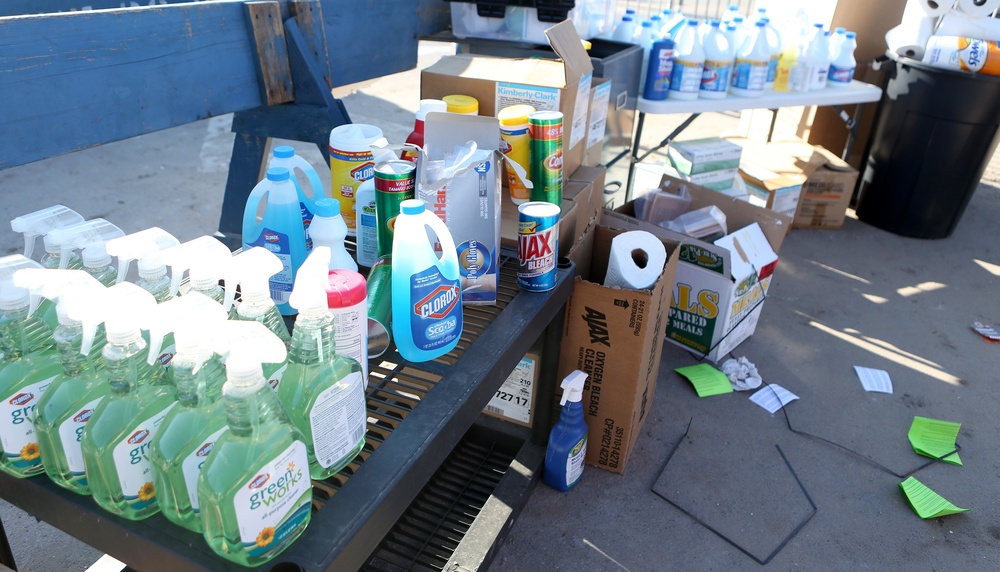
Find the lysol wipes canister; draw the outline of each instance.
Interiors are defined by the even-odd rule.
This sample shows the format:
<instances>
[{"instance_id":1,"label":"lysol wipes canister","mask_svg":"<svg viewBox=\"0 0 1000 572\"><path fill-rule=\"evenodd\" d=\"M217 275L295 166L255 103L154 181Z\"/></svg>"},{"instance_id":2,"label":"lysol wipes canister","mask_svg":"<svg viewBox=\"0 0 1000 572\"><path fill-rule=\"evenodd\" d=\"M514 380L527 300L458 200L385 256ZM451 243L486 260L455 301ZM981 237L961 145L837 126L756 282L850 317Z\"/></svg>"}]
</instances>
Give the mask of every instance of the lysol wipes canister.
<instances>
[{"instance_id":1,"label":"lysol wipes canister","mask_svg":"<svg viewBox=\"0 0 1000 572\"><path fill-rule=\"evenodd\" d=\"M519 263L517 275L518 286L523 290L534 292L544 292L554 288L556 280L560 206L548 202L534 201L522 204L518 208L518 259Z\"/></svg>"}]
</instances>

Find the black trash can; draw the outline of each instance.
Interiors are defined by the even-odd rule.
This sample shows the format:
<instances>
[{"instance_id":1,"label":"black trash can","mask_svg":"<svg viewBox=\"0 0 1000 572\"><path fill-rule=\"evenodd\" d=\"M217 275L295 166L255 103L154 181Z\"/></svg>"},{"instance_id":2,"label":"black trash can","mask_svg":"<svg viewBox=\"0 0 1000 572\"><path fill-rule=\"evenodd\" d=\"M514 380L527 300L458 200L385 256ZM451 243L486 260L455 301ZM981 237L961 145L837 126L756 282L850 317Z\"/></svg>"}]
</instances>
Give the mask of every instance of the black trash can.
<instances>
[{"instance_id":1,"label":"black trash can","mask_svg":"<svg viewBox=\"0 0 1000 572\"><path fill-rule=\"evenodd\" d=\"M889 53L890 60L885 64L888 79L879 107L856 205L859 220L899 235L920 238L944 238L951 235L972 196L997 145L1000 122L1000 78L931 67L914 60Z\"/></svg>"}]
</instances>

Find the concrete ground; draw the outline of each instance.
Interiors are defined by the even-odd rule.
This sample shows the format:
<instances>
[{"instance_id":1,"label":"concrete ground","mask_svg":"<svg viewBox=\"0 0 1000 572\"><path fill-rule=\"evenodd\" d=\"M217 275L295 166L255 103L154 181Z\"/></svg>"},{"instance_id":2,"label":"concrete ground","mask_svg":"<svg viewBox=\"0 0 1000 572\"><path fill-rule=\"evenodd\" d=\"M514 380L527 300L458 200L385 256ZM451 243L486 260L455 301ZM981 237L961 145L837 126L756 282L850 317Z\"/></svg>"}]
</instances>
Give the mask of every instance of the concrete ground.
<instances>
[{"instance_id":1,"label":"concrete ground","mask_svg":"<svg viewBox=\"0 0 1000 572\"><path fill-rule=\"evenodd\" d=\"M1000 432L997 364L1000 346L985 343L968 328L974 320L1000 325L1000 254L993 231L1000 216L1000 159L995 158L956 231L949 239L931 241L901 238L850 218L840 231L794 230L786 240L756 334L735 350L755 363L765 381L783 386L801 398L772 416L739 393L700 399L673 368L697 363L686 351L666 344L651 412L623 476L588 467L581 485L562 495L540 484L493 561L496 570L754 570L761 565L653 492L653 488L758 558L765 559L811 512L810 498L816 513L767 565L777 570L927 570L1000 568L997 436ZM0 220L58 203L73 207L86 217L104 217L130 232L157 224L185 240L215 231L232 141L226 116L0 172ZM958 440L964 466L937 464L920 471L916 478L969 513L928 520L917 518L899 491L899 476L924 463L908 444L906 433L915 415L963 423ZM101 554L2 502L0 513L21 571L86 570ZM375 81L343 97L353 121L380 125L390 141L402 141L410 129L418 98L419 73L412 71ZM892 395L863 392L852 365L885 369L895 385ZM737 129L737 117L719 114L701 117L684 136L710 136ZM649 118L644 143L658 140L683 118ZM19 251L22 243L7 227L0 227L0 255ZM428 65L450 48L443 44L423 44L420 66ZM620 165L609 173L609 180L625 179ZM793 433L789 426L842 446ZM321 168L318 151L308 156Z\"/></svg>"}]
</instances>

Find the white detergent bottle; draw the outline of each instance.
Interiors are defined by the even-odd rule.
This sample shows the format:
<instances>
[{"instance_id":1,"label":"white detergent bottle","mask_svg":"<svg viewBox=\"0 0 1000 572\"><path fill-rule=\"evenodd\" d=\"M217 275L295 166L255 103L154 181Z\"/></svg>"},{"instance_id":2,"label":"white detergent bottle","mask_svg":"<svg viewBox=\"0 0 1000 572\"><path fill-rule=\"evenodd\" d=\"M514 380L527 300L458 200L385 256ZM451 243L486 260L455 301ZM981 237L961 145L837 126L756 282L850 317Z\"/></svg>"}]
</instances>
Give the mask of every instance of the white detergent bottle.
<instances>
[{"instance_id":1,"label":"white detergent bottle","mask_svg":"<svg viewBox=\"0 0 1000 572\"><path fill-rule=\"evenodd\" d=\"M272 252L260 247L255 247L243 251L233 257L225 283L226 298L223 305L228 308L234 303L237 284L241 290L241 299L236 305L237 314L236 319L261 322L287 345L291 338L282 318L270 294L269 278L283 270L282 262Z\"/></svg>"},{"instance_id":2,"label":"white detergent bottle","mask_svg":"<svg viewBox=\"0 0 1000 572\"><path fill-rule=\"evenodd\" d=\"M225 304L225 292L218 282L228 276L227 269L232 260L232 253L227 246L215 237L204 235L163 251L162 260L170 269L171 280L170 289L171 297L179 294L185 271L189 274L188 293L197 292L214 300L220 304ZM231 304L225 308L228 313L232 308ZM235 318L235 310L229 316Z\"/></svg>"},{"instance_id":3,"label":"white detergent bottle","mask_svg":"<svg viewBox=\"0 0 1000 572\"><path fill-rule=\"evenodd\" d=\"M285 344L259 324L227 322L225 326L244 333L245 342L235 344L226 361L226 381L221 389L228 429L216 440L198 479L197 497L202 508L200 516L204 539L212 550L221 557L244 566L254 567L272 560L298 538L307 527L311 517L312 486L304 437L292 423L276 395L268 386L260 363L285 360Z\"/></svg>"},{"instance_id":4,"label":"white detergent bottle","mask_svg":"<svg viewBox=\"0 0 1000 572\"><path fill-rule=\"evenodd\" d=\"M345 240L347 236L347 227L340 213L340 202L332 199L321 199L316 201L312 228L311 230L314 246L324 246L330 249L329 270L341 269L357 271L358 265L347 250L345 244Z\"/></svg>"},{"instance_id":5,"label":"white detergent bottle","mask_svg":"<svg viewBox=\"0 0 1000 572\"><path fill-rule=\"evenodd\" d=\"M672 99L689 100L697 99L699 92L704 71L705 52L699 40L697 19L690 19L681 32L676 44L674 60L668 98Z\"/></svg>"},{"instance_id":6,"label":"white detergent bottle","mask_svg":"<svg viewBox=\"0 0 1000 572\"><path fill-rule=\"evenodd\" d=\"M736 18L739 17L742 23L743 17L739 10L739 6L730 4L724 12L720 19L720 25L727 25L731 22Z\"/></svg>"},{"instance_id":7,"label":"white detergent bottle","mask_svg":"<svg viewBox=\"0 0 1000 572\"><path fill-rule=\"evenodd\" d=\"M699 93L699 97L720 99L726 97L728 90L733 66L734 54L727 38L722 32L718 21L711 21L709 32L705 36L704 45L705 57L704 70Z\"/></svg>"},{"instance_id":8,"label":"white detergent bottle","mask_svg":"<svg viewBox=\"0 0 1000 572\"><path fill-rule=\"evenodd\" d=\"M177 352L172 362L172 373L179 403L167 414L150 446L149 458L153 468L153 479L162 513L171 522L195 532L201 532L200 505L197 495L197 483L202 467L215 442L227 427L221 393L226 374L221 359L213 350L228 315L220 303L197 292L191 292L177 299L174 312L159 317L172 323L168 325L174 331Z\"/></svg>"},{"instance_id":9,"label":"white detergent bottle","mask_svg":"<svg viewBox=\"0 0 1000 572\"><path fill-rule=\"evenodd\" d=\"M309 229L315 211L314 206L315 201L328 196L317 172L310 163L295 153L293 146L283 145L274 148L267 169L281 167L288 169L290 176L290 180L294 183L299 199L299 204L305 235L307 252L311 247ZM303 176L307 185L303 186Z\"/></svg>"},{"instance_id":10,"label":"white detergent bottle","mask_svg":"<svg viewBox=\"0 0 1000 572\"><path fill-rule=\"evenodd\" d=\"M159 512L159 507L148 452L149 446L167 413L176 405L176 394L172 385L164 383L165 370L156 360L151 366L147 358L147 347L140 330L157 304L151 294L135 285L127 282L110 287L107 292L112 308L105 320L107 342L102 353L105 363L102 376L110 386L110 392L95 408L82 433L81 443L88 479L94 499L105 510L129 520L141 520Z\"/></svg>"},{"instance_id":11,"label":"white detergent bottle","mask_svg":"<svg viewBox=\"0 0 1000 572\"><path fill-rule=\"evenodd\" d=\"M359 362L337 354L333 317L328 310L327 297L329 248L317 246L302 267L290 301L299 311L288 356L288 367L276 392L293 422L305 438L311 477L317 480L327 479L351 462L364 447L367 422L365 394L366 385Z\"/></svg>"},{"instance_id":12,"label":"white detergent bottle","mask_svg":"<svg viewBox=\"0 0 1000 572\"><path fill-rule=\"evenodd\" d=\"M378 246L377 241L378 229L376 215L376 193L374 176L361 183L357 190L355 205L356 211L355 216L357 228L356 232L357 258L357 264L369 268L373 266L378 258ZM393 152L389 149L372 146L371 151L376 165L396 158Z\"/></svg>"},{"instance_id":13,"label":"white detergent bottle","mask_svg":"<svg viewBox=\"0 0 1000 572\"><path fill-rule=\"evenodd\" d=\"M613 41L625 43L632 43L636 30L636 25L632 16L625 14L616 27L612 36Z\"/></svg>"},{"instance_id":14,"label":"white detergent bottle","mask_svg":"<svg viewBox=\"0 0 1000 572\"><path fill-rule=\"evenodd\" d=\"M810 71L808 79L808 90L814 90L822 89L826 87L828 74L830 65L829 54L829 31L825 31L821 34L817 34L812 41L807 50L807 59Z\"/></svg>"},{"instance_id":15,"label":"white detergent bottle","mask_svg":"<svg viewBox=\"0 0 1000 572\"><path fill-rule=\"evenodd\" d=\"M731 91L735 95L746 97L759 97L763 94L770 54L770 50L766 40L765 22L759 20L755 26L755 33L744 44L742 49L737 53Z\"/></svg>"},{"instance_id":16,"label":"white detergent bottle","mask_svg":"<svg viewBox=\"0 0 1000 572\"><path fill-rule=\"evenodd\" d=\"M84 222L84 218L75 211L62 205L54 205L44 209L16 217L10 221L12 231L23 234L24 240L24 250L23 255L27 258L31 258L33 253L34 245L38 236L43 236L53 229ZM49 264L43 266L56 268L59 264Z\"/></svg>"},{"instance_id":17,"label":"white detergent bottle","mask_svg":"<svg viewBox=\"0 0 1000 572\"><path fill-rule=\"evenodd\" d=\"M778 67L782 51L782 39L778 31L770 22L769 18L762 18L766 25L765 32L770 54L767 76L765 80L765 89L773 89L774 87Z\"/></svg>"},{"instance_id":18,"label":"white detergent bottle","mask_svg":"<svg viewBox=\"0 0 1000 572\"><path fill-rule=\"evenodd\" d=\"M167 275L167 269L161 258L161 251L179 244L178 238L158 227L152 227L147 229L108 241L106 247L109 254L118 258L119 268L117 283L123 282L128 273L131 260L138 260L138 268L139 278L135 283L151 293L157 302L162 302L173 297L170 291L170 280Z\"/></svg>"},{"instance_id":19,"label":"white detergent bottle","mask_svg":"<svg viewBox=\"0 0 1000 572\"><path fill-rule=\"evenodd\" d=\"M733 21L729 22L725 30L726 37L729 41L734 53L734 56L739 54L744 44L750 35L743 21L742 17L737 16Z\"/></svg>"},{"instance_id":20,"label":"white detergent bottle","mask_svg":"<svg viewBox=\"0 0 1000 572\"><path fill-rule=\"evenodd\" d=\"M80 249L84 269L105 286L112 286L116 281L116 273L111 263L111 258L106 249L106 243L113 239L125 236L124 232L118 227L103 219L98 218L65 227L54 229L47 234L45 240L59 245L59 268L68 268L75 250Z\"/></svg>"},{"instance_id":21,"label":"white detergent bottle","mask_svg":"<svg viewBox=\"0 0 1000 572\"><path fill-rule=\"evenodd\" d=\"M827 86L835 88L846 88L851 84L857 63L854 54L857 45L854 32L846 32L844 40L840 47L838 56L830 64L827 81Z\"/></svg>"},{"instance_id":22,"label":"white detergent bottle","mask_svg":"<svg viewBox=\"0 0 1000 572\"><path fill-rule=\"evenodd\" d=\"M453 238L444 223L433 213L425 210L425 203L417 198L400 202L401 213L396 222L393 249L391 281L392 331L398 351L403 358L412 362L421 362L434 359L449 352L457 345L463 329L463 310L461 300L461 277ZM440 259L428 235L428 230L435 235L442 248Z\"/></svg>"},{"instance_id":23,"label":"white detergent bottle","mask_svg":"<svg viewBox=\"0 0 1000 572\"><path fill-rule=\"evenodd\" d=\"M51 383L37 402L33 423L39 451L44 462L45 472L57 485L82 495L90 495L80 440L81 433L97 405L111 390L100 374L105 364L101 353L105 344L104 330L100 325L103 319L103 306L106 302L105 287L86 272L78 270L24 269L14 275L15 283L56 302L59 325L53 333L63 370Z\"/></svg>"},{"instance_id":24,"label":"white detergent bottle","mask_svg":"<svg viewBox=\"0 0 1000 572\"><path fill-rule=\"evenodd\" d=\"M847 30L842 27L836 27L830 37L830 50L829 55L831 63L838 58L841 46L847 38Z\"/></svg>"}]
</instances>

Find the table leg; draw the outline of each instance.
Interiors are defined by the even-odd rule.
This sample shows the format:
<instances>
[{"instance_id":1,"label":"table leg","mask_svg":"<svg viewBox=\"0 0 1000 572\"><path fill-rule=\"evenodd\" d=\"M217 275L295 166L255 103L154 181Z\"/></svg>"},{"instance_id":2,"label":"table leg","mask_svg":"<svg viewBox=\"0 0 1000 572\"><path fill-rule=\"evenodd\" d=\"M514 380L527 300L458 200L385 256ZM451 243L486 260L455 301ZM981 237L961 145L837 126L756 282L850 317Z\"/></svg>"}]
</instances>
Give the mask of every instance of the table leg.
<instances>
[{"instance_id":1,"label":"table leg","mask_svg":"<svg viewBox=\"0 0 1000 572\"><path fill-rule=\"evenodd\" d=\"M635 139L632 163L630 167L625 203L632 199L634 178L634 173L635 165L643 160L651 154L668 145L696 119L700 116L700 113L693 113L686 119L656 146L645 152L642 156L638 156L639 135L641 134L644 114L640 112L640 117L637 129L637 136Z\"/></svg>"},{"instance_id":2,"label":"table leg","mask_svg":"<svg viewBox=\"0 0 1000 572\"><path fill-rule=\"evenodd\" d=\"M538 383L532 425L532 443L543 447L547 444L552 423L552 416L554 401L555 389L561 381L557 379L565 308L565 304L546 327L542 334L542 355L539 367Z\"/></svg>"},{"instance_id":3,"label":"table leg","mask_svg":"<svg viewBox=\"0 0 1000 572\"><path fill-rule=\"evenodd\" d=\"M636 127L636 132L631 145L631 157L626 185L625 203L631 200L635 169L639 160L638 155L644 121L645 113L640 111L638 115L638 119Z\"/></svg>"}]
</instances>

